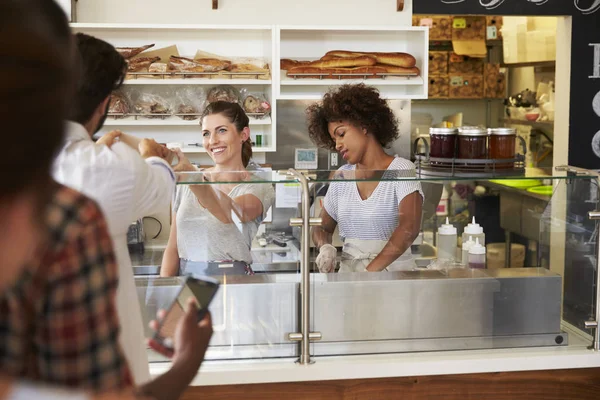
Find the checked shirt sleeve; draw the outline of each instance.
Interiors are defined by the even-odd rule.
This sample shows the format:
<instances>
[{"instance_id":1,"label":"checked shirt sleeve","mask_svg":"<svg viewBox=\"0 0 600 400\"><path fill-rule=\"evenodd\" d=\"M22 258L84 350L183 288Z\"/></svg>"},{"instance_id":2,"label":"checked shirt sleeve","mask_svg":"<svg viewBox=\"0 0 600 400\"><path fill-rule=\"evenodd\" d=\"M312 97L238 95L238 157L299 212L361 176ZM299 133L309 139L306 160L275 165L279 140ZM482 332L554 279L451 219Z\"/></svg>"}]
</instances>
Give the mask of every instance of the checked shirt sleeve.
<instances>
[{"instance_id":1,"label":"checked shirt sleeve","mask_svg":"<svg viewBox=\"0 0 600 400\"><path fill-rule=\"evenodd\" d=\"M38 349L37 370L43 381L98 391L122 389L133 384L119 341L119 325L116 307L116 291L118 283L118 270L111 240L105 220L96 204L82 195L71 208L65 211L65 222L57 227L65 236L65 243L44 262L52 263L54 271L46 285L45 301L36 316L44 322L37 324L35 345Z\"/></svg>"}]
</instances>

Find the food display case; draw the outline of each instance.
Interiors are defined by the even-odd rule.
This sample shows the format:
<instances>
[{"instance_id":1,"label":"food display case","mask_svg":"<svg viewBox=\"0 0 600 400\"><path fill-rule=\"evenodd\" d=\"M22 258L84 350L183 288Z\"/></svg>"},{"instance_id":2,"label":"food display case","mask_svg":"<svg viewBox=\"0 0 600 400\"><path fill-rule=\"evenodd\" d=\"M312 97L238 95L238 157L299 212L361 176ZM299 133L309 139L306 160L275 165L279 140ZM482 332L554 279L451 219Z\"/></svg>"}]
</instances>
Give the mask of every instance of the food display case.
<instances>
[{"instance_id":1,"label":"food display case","mask_svg":"<svg viewBox=\"0 0 600 400\"><path fill-rule=\"evenodd\" d=\"M179 173L178 185L217 185L247 184L273 186L275 195L272 211L274 216L287 205L289 230L262 242L264 247L249 244L253 253L272 252L270 262L265 258L252 276L218 275L222 285L211 307L215 332L207 354L207 360L272 359L306 364L319 363L319 357L462 350L528 348L575 348L591 352L598 351L597 313L598 267L598 175L590 171L564 167L553 170L525 170L520 181L542 181L553 188L550 195L537 195L535 208L523 201L518 212L529 217L529 224L536 224L538 251L535 257L527 257L523 268L491 268L499 264L489 262L486 269L470 269L461 263L460 242L456 243L456 258L447 262L436 262L435 230L442 223L435 211L444 185L469 182L484 189L491 178L420 175L418 171L367 171L358 175L351 171L257 171L244 174L243 181L213 177L211 182L204 181L202 173ZM341 273L319 273L315 266L317 251L311 245L310 229L322 222L319 215L312 215L313 203L331 183L353 185L365 181L376 182L376 186L418 181L425 193L420 234L412 246L417 267L406 271ZM146 323L171 301L180 283L178 277L137 276L138 293ZM504 183L514 182L515 175L502 176L500 171L489 186L501 191ZM270 268L269 263L281 265L277 257L287 257L288 268ZM165 361L151 352L153 362ZM470 211L500 213L500 209ZM222 241L239 240L235 237L222 237ZM469 196L481 195L480 189ZM270 237L268 229L261 237Z\"/></svg>"}]
</instances>

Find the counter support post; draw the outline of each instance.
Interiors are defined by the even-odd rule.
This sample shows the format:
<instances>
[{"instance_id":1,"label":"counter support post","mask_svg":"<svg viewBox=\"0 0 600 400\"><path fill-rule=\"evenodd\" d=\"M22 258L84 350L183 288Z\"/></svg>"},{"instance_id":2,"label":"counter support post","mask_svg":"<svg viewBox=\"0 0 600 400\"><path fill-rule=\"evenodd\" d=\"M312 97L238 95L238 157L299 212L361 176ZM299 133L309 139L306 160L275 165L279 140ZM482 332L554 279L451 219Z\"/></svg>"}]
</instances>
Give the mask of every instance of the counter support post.
<instances>
[{"instance_id":1,"label":"counter support post","mask_svg":"<svg viewBox=\"0 0 600 400\"><path fill-rule=\"evenodd\" d=\"M310 350L310 268L309 264L310 256L310 197L308 183L308 179L301 173L291 168L288 173L300 181L302 193L302 226L301 261L300 265L301 277L300 291L301 299L301 334L302 338L300 346L301 350L300 354L299 363L302 365L311 363Z\"/></svg>"}]
</instances>

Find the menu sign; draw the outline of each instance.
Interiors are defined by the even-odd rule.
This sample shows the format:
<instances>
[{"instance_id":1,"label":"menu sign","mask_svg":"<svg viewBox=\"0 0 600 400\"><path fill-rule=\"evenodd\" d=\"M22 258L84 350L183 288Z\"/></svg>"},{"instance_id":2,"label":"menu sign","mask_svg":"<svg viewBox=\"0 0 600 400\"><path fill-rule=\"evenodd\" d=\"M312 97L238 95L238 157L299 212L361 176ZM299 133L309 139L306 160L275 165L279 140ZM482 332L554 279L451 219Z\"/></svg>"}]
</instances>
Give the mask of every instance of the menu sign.
<instances>
[{"instance_id":1,"label":"menu sign","mask_svg":"<svg viewBox=\"0 0 600 400\"><path fill-rule=\"evenodd\" d=\"M569 130L569 165L591 169L600 169L600 0L414 0L413 5L414 14L487 15L542 16L572 16L571 70Z\"/></svg>"}]
</instances>

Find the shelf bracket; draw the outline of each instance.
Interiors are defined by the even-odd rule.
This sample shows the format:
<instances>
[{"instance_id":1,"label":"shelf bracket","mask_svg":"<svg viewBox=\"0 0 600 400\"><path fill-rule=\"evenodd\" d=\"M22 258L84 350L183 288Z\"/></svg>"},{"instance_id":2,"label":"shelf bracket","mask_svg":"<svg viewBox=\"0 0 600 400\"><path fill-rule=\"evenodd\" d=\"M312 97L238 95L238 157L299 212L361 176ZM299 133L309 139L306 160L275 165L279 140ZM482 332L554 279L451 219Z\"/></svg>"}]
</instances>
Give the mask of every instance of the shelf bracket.
<instances>
[{"instance_id":1,"label":"shelf bracket","mask_svg":"<svg viewBox=\"0 0 600 400\"><path fill-rule=\"evenodd\" d=\"M218 9L218 6L219 0L212 0L212 9L214 10Z\"/></svg>"},{"instance_id":2,"label":"shelf bracket","mask_svg":"<svg viewBox=\"0 0 600 400\"><path fill-rule=\"evenodd\" d=\"M397 11L400 12L404 10L404 0L397 0Z\"/></svg>"}]
</instances>

